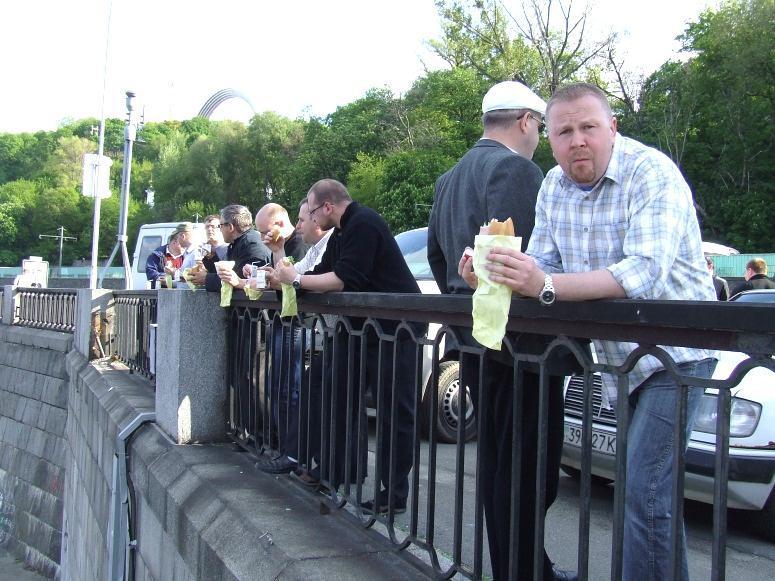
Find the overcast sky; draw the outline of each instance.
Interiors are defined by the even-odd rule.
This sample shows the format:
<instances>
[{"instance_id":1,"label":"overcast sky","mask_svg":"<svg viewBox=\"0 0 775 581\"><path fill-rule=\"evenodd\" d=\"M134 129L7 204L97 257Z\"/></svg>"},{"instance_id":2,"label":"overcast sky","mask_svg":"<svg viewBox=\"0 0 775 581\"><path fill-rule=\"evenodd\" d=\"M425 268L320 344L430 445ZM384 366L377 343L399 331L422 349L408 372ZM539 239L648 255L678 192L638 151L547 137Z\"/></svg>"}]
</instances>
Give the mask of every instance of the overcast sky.
<instances>
[{"instance_id":1,"label":"overcast sky","mask_svg":"<svg viewBox=\"0 0 775 581\"><path fill-rule=\"evenodd\" d=\"M124 91L133 90L146 109L146 120L187 119L195 116L207 99L218 90L232 87L249 97L258 112L271 110L293 118L312 114L323 115L361 96L369 88L386 86L398 93L406 91L427 66L437 69L443 65L429 53L424 41L439 37L441 27L432 0L218 0L2 0L0 7L0 75L0 132L53 130L66 118L100 117L105 78L105 116L124 117ZM653 0L635 3L618 0L596 0L591 26L598 31L612 29L624 34L621 47L632 67L647 74L676 53L679 45L672 40L707 6L717 6L718 0ZM238 100L223 104L212 118L249 119L252 111ZM104 78L108 8L112 5L106 74Z\"/></svg>"}]
</instances>

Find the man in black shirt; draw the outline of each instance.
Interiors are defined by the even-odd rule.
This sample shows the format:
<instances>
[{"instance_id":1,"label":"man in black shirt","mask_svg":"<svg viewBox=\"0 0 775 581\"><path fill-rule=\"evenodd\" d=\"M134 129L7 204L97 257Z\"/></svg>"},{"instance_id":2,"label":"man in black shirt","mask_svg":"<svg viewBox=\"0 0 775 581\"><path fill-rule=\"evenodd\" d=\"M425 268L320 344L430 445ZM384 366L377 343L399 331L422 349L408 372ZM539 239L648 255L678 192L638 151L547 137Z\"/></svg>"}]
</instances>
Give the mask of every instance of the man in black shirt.
<instances>
[{"instance_id":1,"label":"man in black shirt","mask_svg":"<svg viewBox=\"0 0 775 581\"><path fill-rule=\"evenodd\" d=\"M325 179L317 182L310 188L307 197L311 219L322 229L335 228L320 264L309 274L299 274L291 267L278 266L274 274L280 282L291 283L298 289L322 292L340 291L351 292L416 293L420 291L384 219L372 210L353 201L345 187L336 180ZM395 338L396 356L400 362L393 379L393 344L381 345L373 331L365 334L367 356L365 363L359 360L357 347L353 373L354 411L357 412L357 388L361 362L366 366L365 373L376 399L380 350L382 354L382 398L376 403L382 409L382 447L378 462L381 484L377 498L362 505L367 511L401 513L405 511L409 489L408 476L413 464L412 434L415 416L414 401L416 351L414 342L404 331ZM344 457L347 452L352 459L350 481L354 480L356 473L356 460L363 462L365 457L365 433L352 438L350 450L345 450L344 439L346 431L342 423L346 418L348 366L347 355L348 336L340 324L335 333L334 346L339 372L333 387L336 391L336 451L334 465L330 467L323 466L322 475L328 475L333 486L344 482ZM390 478L391 453L390 438L391 425L396 431L394 471ZM385 333L395 333L398 325L396 321L376 320ZM395 417L391 418L391 406L394 392L396 401ZM350 417L354 429L358 428L357 418ZM414 331L421 336L424 332L420 325ZM350 320L356 328L362 322Z\"/></svg>"},{"instance_id":2,"label":"man in black shirt","mask_svg":"<svg viewBox=\"0 0 775 581\"><path fill-rule=\"evenodd\" d=\"M733 296L743 291L750 290L771 289L775 289L775 283L767 277L768 271L768 266L766 261L762 258L755 258L748 261L744 275L745 281L739 283L732 289L731 294Z\"/></svg>"}]
</instances>

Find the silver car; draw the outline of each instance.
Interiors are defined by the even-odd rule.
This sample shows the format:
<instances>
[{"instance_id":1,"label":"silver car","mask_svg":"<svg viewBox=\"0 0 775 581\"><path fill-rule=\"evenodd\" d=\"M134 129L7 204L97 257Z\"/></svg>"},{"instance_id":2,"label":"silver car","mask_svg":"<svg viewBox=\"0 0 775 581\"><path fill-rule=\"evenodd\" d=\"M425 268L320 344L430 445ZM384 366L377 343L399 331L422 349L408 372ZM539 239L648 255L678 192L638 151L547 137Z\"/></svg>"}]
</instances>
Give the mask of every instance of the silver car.
<instances>
[{"instance_id":1,"label":"silver car","mask_svg":"<svg viewBox=\"0 0 775 581\"><path fill-rule=\"evenodd\" d=\"M424 352L425 359L423 368L424 386L421 415L423 429L426 434L430 431L429 418L433 417L437 427L438 441L451 443L456 441L458 425L461 418L459 401L460 389L458 352L453 350L446 352L443 342L440 347L441 356L439 370L438 395L438 404L432 415L429 407L433 350L428 347ZM433 278L427 256L427 228L419 228L398 234L395 238L402 253L423 294L440 294L439 289ZM475 416L469 390L466 388L465 441L471 440L475 436L476 430ZM434 339L440 327L438 324L429 324L428 337Z\"/></svg>"}]
</instances>

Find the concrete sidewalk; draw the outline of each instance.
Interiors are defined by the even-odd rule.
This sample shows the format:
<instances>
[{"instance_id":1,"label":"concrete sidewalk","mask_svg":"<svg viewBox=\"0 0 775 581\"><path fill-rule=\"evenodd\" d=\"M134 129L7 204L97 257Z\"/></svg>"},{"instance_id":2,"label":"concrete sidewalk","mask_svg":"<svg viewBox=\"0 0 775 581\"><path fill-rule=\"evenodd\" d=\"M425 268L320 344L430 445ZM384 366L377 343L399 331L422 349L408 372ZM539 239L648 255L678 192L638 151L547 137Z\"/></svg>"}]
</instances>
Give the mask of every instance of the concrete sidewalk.
<instances>
[{"instance_id":1,"label":"concrete sidewalk","mask_svg":"<svg viewBox=\"0 0 775 581\"><path fill-rule=\"evenodd\" d=\"M23 561L18 561L0 545L0 581L39 581L45 577L29 570L25 569Z\"/></svg>"}]
</instances>

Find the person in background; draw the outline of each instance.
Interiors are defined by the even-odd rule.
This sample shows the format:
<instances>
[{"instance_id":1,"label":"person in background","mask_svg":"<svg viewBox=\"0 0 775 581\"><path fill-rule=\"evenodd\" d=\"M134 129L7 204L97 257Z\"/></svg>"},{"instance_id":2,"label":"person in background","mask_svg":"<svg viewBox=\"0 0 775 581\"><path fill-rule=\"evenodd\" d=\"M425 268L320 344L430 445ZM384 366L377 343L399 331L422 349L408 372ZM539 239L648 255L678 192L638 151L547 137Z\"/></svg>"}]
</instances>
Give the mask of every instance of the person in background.
<instances>
[{"instance_id":1,"label":"person in background","mask_svg":"<svg viewBox=\"0 0 775 581\"><path fill-rule=\"evenodd\" d=\"M194 252L186 252L184 260L183 269L191 268L195 267L197 261L201 260L207 272L216 273L214 263L221 260L226 260L228 246L225 242L221 233L220 224L220 216L216 214L206 216L204 223L206 241L198 245Z\"/></svg>"},{"instance_id":2,"label":"person in background","mask_svg":"<svg viewBox=\"0 0 775 581\"><path fill-rule=\"evenodd\" d=\"M732 291L733 296L743 291L749 290L770 289L775 289L775 282L768 278L768 269L767 262L762 258L755 258L748 261L744 274L745 281L737 284Z\"/></svg>"},{"instance_id":3,"label":"person in background","mask_svg":"<svg viewBox=\"0 0 775 581\"><path fill-rule=\"evenodd\" d=\"M716 301L715 292L702 254L702 240L691 191L677 166L663 153L617 133L617 121L602 90L583 82L559 88L547 105L548 137L557 165L546 175L538 195L535 226L526 253L496 247L487 255L490 278L527 297L534 297L549 310L555 300L576 301L610 298L622 299ZM671 518L675 413L677 397L687 397L686 443L703 393L700 387L683 388L655 357L644 356L627 375L631 420L628 432L623 549L623 581L660 581L671 578L670 564L672 551ZM715 351L694 348L661 346L674 362L682 376L710 378L716 366ZM595 340L598 364L620 366L637 346L632 343ZM602 374L604 402L615 403L617 396L616 377L606 372ZM688 579L685 536L682 528L678 558L682 567L681 579ZM471 260L464 256L459 265L461 275L476 285Z\"/></svg>"},{"instance_id":4,"label":"person in background","mask_svg":"<svg viewBox=\"0 0 775 581\"><path fill-rule=\"evenodd\" d=\"M727 280L716 275L714 262L709 255L705 257L707 267L712 277L716 294L719 301L727 301L730 296Z\"/></svg>"},{"instance_id":5,"label":"person in background","mask_svg":"<svg viewBox=\"0 0 775 581\"><path fill-rule=\"evenodd\" d=\"M191 245L193 238L193 227L191 223L185 222L178 225L170 236L167 244L159 247L150 253L146 261L145 270L147 279L151 282L151 288L166 288L166 275L172 276L174 281L181 279L179 274L182 270L185 250Z\"/></svg>"}]
</instances>

